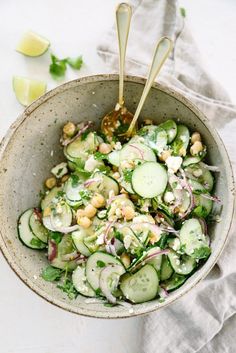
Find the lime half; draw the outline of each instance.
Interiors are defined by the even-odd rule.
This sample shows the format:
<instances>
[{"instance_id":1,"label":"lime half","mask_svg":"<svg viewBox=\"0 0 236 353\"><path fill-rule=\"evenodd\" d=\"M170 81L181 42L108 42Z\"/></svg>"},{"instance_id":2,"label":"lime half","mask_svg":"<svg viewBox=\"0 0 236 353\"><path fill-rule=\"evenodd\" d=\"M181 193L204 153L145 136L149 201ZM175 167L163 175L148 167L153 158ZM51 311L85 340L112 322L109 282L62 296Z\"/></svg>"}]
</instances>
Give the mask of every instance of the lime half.
<instances>
[{"instance_id":1,"label":"lime half","mask_svg":"<svg viewBox=\"0 0 236 353\"><path fill-rule=\"evenodd\" d=\"M48 50L50 43L48 40L33 32L29 31L30 32L25 33L16 48L17 51L25 55L33 57L39 56L43 54Z\"/></svg>"},{"instance_id":2,"label":"lime half","mask_svg":"<svg viewBox=\"0 0 236 353\"><path fill-rule=\"evenodd\" d=\"M45 82L37 80L35 80L23 77L22 77L17 76L13 77L13 88L17 99L22 105L26 106L30 104L35 100L37 99L46 92L46 88L47 86Z\"/></svg>"}]
</instances>

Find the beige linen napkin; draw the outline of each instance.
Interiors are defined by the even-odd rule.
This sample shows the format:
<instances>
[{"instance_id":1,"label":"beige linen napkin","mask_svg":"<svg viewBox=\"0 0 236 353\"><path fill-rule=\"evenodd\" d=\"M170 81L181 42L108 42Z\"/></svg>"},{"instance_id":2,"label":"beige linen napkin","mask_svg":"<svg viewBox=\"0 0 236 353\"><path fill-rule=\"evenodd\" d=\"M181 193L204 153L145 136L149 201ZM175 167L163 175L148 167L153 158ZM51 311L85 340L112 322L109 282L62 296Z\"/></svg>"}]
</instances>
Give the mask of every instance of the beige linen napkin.
<instances>
[{"instance_id":1,"label":"beige linen napkin","mask_svg":"<svg viewBox=\"0 0 236 353\"><path fill-rule=\"evenodd\" d=\"M177 2L173 0L133 0L131 4L134 10L127 52L126 74L143 76L147 75L147 67L150 63L156 41L163 35L169 35L175 42L175 50L163 69L158 80L169 86L174 87L197 105L214 124L223 139L230 156L235 172L236 170L236 146L235 142L236 130L236 106L230 103L228 96L221 86L207 74L202 64L200 54L189 31L180 14ZM232 336L236 323L236 245L235 222L234 222L230 238L224 251L217 264L205 280L181 299L167 308L144 317L143 342L142 352L149 353L190 353L194 352L209 353L230 353L236 352L236 341ZM105 61L111 72L117 72L118 64L116 32L114 26L105 36L98 47L98 53Z\"/></svg>"}]
</instances>

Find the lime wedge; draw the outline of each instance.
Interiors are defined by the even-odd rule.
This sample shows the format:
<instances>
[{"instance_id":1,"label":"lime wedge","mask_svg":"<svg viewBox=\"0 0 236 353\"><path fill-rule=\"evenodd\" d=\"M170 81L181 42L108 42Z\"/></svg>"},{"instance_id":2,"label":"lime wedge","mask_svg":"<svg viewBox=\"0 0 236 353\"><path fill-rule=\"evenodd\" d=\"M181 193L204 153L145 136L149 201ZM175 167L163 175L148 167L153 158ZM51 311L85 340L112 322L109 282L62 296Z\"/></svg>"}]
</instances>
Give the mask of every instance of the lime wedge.
<instances>
[{"instance_id":1,"label":"lime wedge","mask_svg":"<svg viewBox=\"0 0 236 353\"><path fill-rule=\"evenodd\" d=\"M42 81L36 80L31 79L23 77L16 76L14 77L13 78L13 88L17 99L22 105L26 106L32 103L33 101L37 99L46 92L46 83Z\"/></svg>"},{"instance_id":2,"label":"lime wedge","mask_svg":"<svg viewBox=\"0 0 236 353\"><path fill-rule=\"evenodd\" d=\"M50 43L48 40L33 32L29 31L30 32L25 33L16 48L17 51L25 55L33 57L39 56L45 53L49 47Z\"/></svg>"}]
</instances>

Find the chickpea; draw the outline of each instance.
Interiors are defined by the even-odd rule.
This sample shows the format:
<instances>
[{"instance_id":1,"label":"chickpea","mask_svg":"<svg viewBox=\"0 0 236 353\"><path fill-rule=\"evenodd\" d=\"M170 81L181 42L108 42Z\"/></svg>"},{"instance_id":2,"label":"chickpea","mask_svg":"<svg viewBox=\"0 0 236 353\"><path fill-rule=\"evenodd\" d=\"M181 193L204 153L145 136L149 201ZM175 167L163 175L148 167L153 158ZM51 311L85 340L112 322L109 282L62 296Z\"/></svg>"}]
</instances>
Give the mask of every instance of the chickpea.
<instances>
[{"instance_id":1,"label":"chickpea","mask_svg":"<svg viewBox=\"0 0 236 353\"><path fill-rule=\"evenodd\" d=\"M152 245L156 243L159 239L159 236L156 234L152 233L149 239L149 240Z\"/></svg>"},{"instance_id":2,"label":"chickpea","mask_svg":"<svg viewBox=\"0 0 236 353\"><path fill-rule=\"evenodd\" d=\"M105 204L105 200L103 196L101 194L97 193L92 197L91 202L92 206L94 206L96 208L100 208L104 206Z\"/></svg>"},{"instance_id":3,"label":"chickpea","mask_svg":"<svg viewBox=\"0 0 236 353\"><path fill-rule=\"evenodd\" d=\"M84 209L78 209L76 213L76 217L78 218L86 216L85 215Z\"/></svg>"},{"instance_id":4,"label":"chickpea","mask_svg":"<svg viewBox=\"0 0 236 353\"><path fill-rule=\"evenodd\" d=\"M126 253L123 253L120 258L126 269L127 268L128 268L131 262L130 256Z\"/></svg>"},{"instance_id":5,"label":"chickpea","mask_svg":"<svg viewBox=\"0 0 236 353\"><path fill-rule=\"evenodd\" d=\"M77 222L81 227L85 228L89 228L91 226L92 222L88 217L84 216L83 217L79 217L77 218Z\"/></svg>"},{"instance_id":6,"label":"chickpea","mask_svg":"<svg viewBox=\"0 0 236 353\"><path fill-rule=\"evenodd\" d=\"M116 172L111 176L115 179L118 180L120 178L120 174L117 172Z\"/></svg>"},{"instance_id":7,"label":"chickpea","mask_svg":"<svg viewBox=\"0 0 236 353\"><path fill-rule=\"evenodd\" d=\"M61 182L64 183L68 180L69 176L67 173L66 175L65 175L61 178Z\"/></svg>"},{"instance_id":8,"label":"chickpea","mask_svg":"<svg viewBox=\"0 0 236 353\"><path fill-rule=\"evenodd\" d=\"M55 177L51 177L51 178L46 179L45 184L48 189L51 189L56 186L56 179Z\"/></svg>"},{"instance_id":9,"label":"chickpea","mask_svg":"<svg viewBox=\"0 0 236 353\"><path fill-rule=\"evenodd\" d=\"M121 168L124 169L132 169L134 165L134 164L131 160L130 162L125 160L126 161L121 161Z\"/></svg>"},{"instance_id":10,"label":"chickpea","mask_svg":"<svg viewBox=\"0 0 236 353\"><path fill-rule=\"evenodd\" d=\"M160 160L164 162L166 161L168 157L170 157L172 153L171 150L165 150L167 151L163 151L159 157Z\"/></svg>"},{"instance_id":11,"label":"chickpea","mask_svg":"<svg viewBox=\"0 0 236 353\"><path fill-rule=\"evenodd\" d=\"M200 133L196 132L194 132L191 137L191 143L193 144L197 141L201 141L201 137Z\"/></svg>"},{"instance_id":12,"label":"chickpea","mask_svg":"<svg viewBox=\"0 0 236 353\"><path fill-rule=\"evenodd\" d=\"M76 130L76 127L74 123L70 122L69 122L65 124L63 128L63 132L67 137L71 137L75 134Z\"/></svg>"},{"instance_id":13,"label":"chickpea","mask_svg":"<svg viewBox=\"0 0 236 353\"><path fill-rule=\"evenodd\" d=\"M88 204L85 208L84 211L84 215L89 218L93 218L96 214L97 212L97 208L95 208L92 204Z\"/></svg>"},{"instance_id":14,"label":"chickpea","mask_svg":"<svg viewBox=\"0 0 236 353\"><path fill-rule=\"evenodd\" d=\"M196 155L203 150L203 146L201 142L200 141L196 141L191 147L190 149L190 153L192 156Z\"/></svg>"},{"instance_id":15,"label":"chickpea","mask_svg":"<svg viewBox=\"0 0 236 353\"><path fill-rule=\"evenodd\" d=\"M43 211L43 216L46 217L51 215L51 208L50 207L46 207Z\"/></svg>"},{"instance_id":16,"label":"chickpea","mask_svg":"<svg viewBox=\"0 0 236 353\"><path fill-rule=\"evenodd\" d=\"M145 119L143 123L145 124L143 125L152 125L153 124L153 120L149 119Z\"/></svg>"},{"instance_id":17,"label":"chickpea","mask_svg":"<svg viewBox=\"0 0 236 353\"><path fill-rule=\"evenodd\" d=\"M133 207L129 206L125 206L122 211L122 213L125 219L127 220L131 220L133 219L135 215L135 211L134 211Z\"/></svg>"},{"instance_id":18,"label":"chickpea","mask_svg":"<svg viewBox=\"0 0 236 353\"><path fill-rule=\"evenodd\" d=\"M102 154L107 154L111 152L112 148L110 144L105 143L101 143L99 146L99 152L104 153Z\"/></svg>"}]
</instances>

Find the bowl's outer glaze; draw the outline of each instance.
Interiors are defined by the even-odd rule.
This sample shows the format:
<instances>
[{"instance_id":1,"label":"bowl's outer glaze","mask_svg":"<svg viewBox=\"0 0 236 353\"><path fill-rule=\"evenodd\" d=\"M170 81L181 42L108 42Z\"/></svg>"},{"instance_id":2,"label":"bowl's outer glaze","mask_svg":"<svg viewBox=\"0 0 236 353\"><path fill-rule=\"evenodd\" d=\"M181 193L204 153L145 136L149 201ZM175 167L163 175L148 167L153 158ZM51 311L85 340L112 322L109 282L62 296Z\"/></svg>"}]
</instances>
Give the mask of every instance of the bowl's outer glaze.
<instances>
[{"instance_id":1,"label":"bowl's outer glaze","mask_svg":"<svg viewBox=\"0 0 236 353\"><path fill-rule=\"evenodd\" d=\"M5 257L12 268L23 281L35 292L50 302L62 308L75 313L93 317L112 318L128 317L151 312L159 308L164 307L183 295L198 283L212 268L221 252L226 241L232 219L234 186L231 166L224 146L218 135L206 118L195 106L178 93L159 84L155 84L151 90L142 111L141 118L152 118L157 124L168 118L173 118L200 132L208 148L209 162L220 167L220 173L217 178L216 193L223 201L222 222L216 224L210 231L213 252L208 260L181 288L170 294L164 303L154 300L145 304L134 305L130 308L120 306L111 308L100 304L87 304L84 297L80 296L75 300L69 300L63 292L56 288L55 284L46 282L40 278L41 271L47 263L44 251L37 251L31 250L22 245L18 238L16 225L18 217L25 209L37 205L39 201L39 194L43 181L47 177L52 166L64 159L62 150L59 146L59 138L63 124L68 120L76 122L87 120L94 120L98 127L102 117L114 107L117 99L118 85L118 75L100 75L75 80L58 87L43 96L28 107L25 111L11 127L2 142L0 152L1 163L0 170L1 181L0 200L0 212L1 216L0 233L0 246ZM142 92L145 80L141 78L126 76L125 89L126 104L129 110L134 112Z\"/></svg>"}]
</instances>

